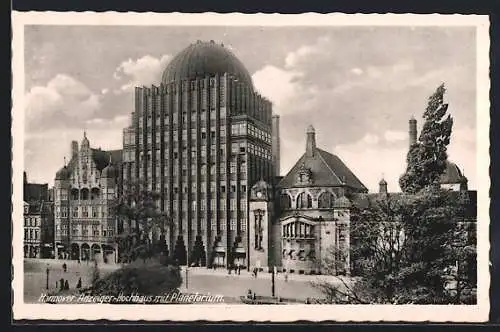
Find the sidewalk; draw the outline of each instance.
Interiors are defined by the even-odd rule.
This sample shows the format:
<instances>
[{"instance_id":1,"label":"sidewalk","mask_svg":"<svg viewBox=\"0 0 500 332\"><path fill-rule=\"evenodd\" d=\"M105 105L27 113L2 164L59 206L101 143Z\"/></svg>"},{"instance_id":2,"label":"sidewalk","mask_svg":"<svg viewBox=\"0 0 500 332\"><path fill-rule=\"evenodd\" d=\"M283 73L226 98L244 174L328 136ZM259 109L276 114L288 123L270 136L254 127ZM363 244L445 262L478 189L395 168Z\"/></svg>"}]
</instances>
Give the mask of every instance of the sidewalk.
<instances>
[{"instance_id":1,"label":"sidewalk","mask_svg":"<svg viewBox=\"0 0 500 332\"><path fill-rule=\"evenodd\" d=\"M231 274L229 274L227 269L223 268L212 269L208 269L204 267L189 267L188 271L188 275L196 275L219 276L226 276L229 278L258 279L272 280L272 273L266 272L260 272L257 274L257 278L255 278L252 272L245 270L241 270L241 274L239 275L233 270L231 270ZM345 282L348 283L353 279L351 278L342 276L320 275L308 275L292 274L288 274L288 281L320 281L339 282L339 278ZM275 273L275 280L285 280L285 273ZM181 267L182 272L182 276L185 276L186 270L186 266Z\"/></svg>"}]
</instances>

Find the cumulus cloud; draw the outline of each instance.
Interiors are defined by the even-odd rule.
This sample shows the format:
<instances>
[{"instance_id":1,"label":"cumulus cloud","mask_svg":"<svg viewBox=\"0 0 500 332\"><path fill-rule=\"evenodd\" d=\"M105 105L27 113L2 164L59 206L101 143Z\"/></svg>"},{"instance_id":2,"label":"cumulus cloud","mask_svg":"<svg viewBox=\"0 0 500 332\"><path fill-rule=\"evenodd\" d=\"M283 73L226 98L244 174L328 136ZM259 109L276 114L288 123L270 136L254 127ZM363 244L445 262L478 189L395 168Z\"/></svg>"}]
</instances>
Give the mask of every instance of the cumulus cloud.
<instances>
[{"instance_id":1,"label":"cumulus cloud","mask_svg":"<svg viewBox=\"0 0 500 332\"><path fill-rule=\"evenodd\" d=\"M353 143L337 145L331 149L353 172L368 189L371 192L378 192L378 184L382 177L387 181L389 190L393 192L400 191L398 181L400 176L404 171L406 167L406 158L407 148L394 146L386 147L381 146L369 140L365 138Z\"/></svg>"},{"instance_id":2,"label":"cumulus cloud","mask_svg":"<svg viewBox=\"0 0 500 332\"><path fill-rule=\"evenodd\" d=\"M408 133L401 131L388 130L384 133L384 137L386 141L390 142L403 141L408 139Z\"/></svg>"},{"instance_id":3,"label":"cumulus cloud","mask_svg":"<svg viewBox=\"0 0 500 332\"><path fill-rule=\"evenodd\" d=\"M56 124L68 126L78 123L92 117L101 106L101 97L93 92L84 84L78 80L68 75L62 74L58 74L45 85L32 87L25 96L25 107L27 127L33 130L43 130Z\"/></svg>"},{"instance_id":4,"label":"cumulus cloud","mask_svg":"<svg viewBox=\"0 0 500 332\"><path fill-rule=\"evenodd\" d=\"M382 173L384 173L393 190L399 190L398 179L405 167L407 131L408 121L411 115L424 113L427 99L441 82L445 82L448 89L446 98L456 125L464 127L464 123L469 122L467 110L475 109L474 76L473 64L464 59L462 63L449 63L446 53L434 50L433 64L429 66L425 48L401 49L391 53L368 38L356 44L339 44L330 38L320 38L289 52L284 58L282 67L267 65L254 73L253 78L256 88L273 102L275 112L281 115L282 137L283 146L282 159L282 171L285 175L303 151L295 149L304 141L307 124L315 125L319 146L332 147L343 154L356 173L370 189L376 190ZM461 159L474 161L475 146L457 139L450 148L450 157L457 155ZM366 44L365 49L370 49L370 58L359 48L362 43ZM475 135L468 135L471 142L475 142ZM471 173L476 171L471 164ZM285 144L291 148L286 150Z\"/></svg>"},{"instance_id":5,"label":"cumulus cloud","mask_svg":"<svg viewBox=\"0 0 500 332\"><path fill-rule=\"evenodd\" d=\"M115 79L125 82L119 87L123 91L131 91L136 86L159 84L163 70L170 61L172 57L171 55L164 55L159 58L154 57L150 55L146 55L138 59L129 59L121 63L116 69L114 73Z\"/></svg>"}]
</instances>

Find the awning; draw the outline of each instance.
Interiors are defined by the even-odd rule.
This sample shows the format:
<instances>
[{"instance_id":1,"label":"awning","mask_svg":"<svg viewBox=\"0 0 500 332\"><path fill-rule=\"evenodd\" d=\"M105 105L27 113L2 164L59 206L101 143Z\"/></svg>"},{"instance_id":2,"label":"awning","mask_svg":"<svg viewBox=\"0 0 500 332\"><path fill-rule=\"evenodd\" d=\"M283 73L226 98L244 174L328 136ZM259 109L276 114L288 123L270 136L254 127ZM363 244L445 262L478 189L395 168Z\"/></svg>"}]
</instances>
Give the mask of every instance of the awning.
<instances>
[{"instance_id":1,"label":"awning","mask_svg":"<svg viewBox=\"0 0 500 332\"><path fill-rule=\"evenodd\" d=\"M237 247L236 249L235 247L235 252L238 253L246 253L245 248L241 247Z\"/></svg>"},{"instance_id":2,"label":"awning","mask_svg":"<svg viewBox=\"0 0 500 332\"><path fill-rule=\"evenodd\" d=\"M65 246L63 245L57 245L57 248L65 248Z\"/></svg>"},{"instance_id":3,"label":"awning","mask_svg":"<svg viewBox=\"0 0 500 332\"><path fill-rule=\"evenodd\" d=\"M53 247L53 245L49 243L45 243L44 246L45 247Z\"/></svg>"}]
</instances>

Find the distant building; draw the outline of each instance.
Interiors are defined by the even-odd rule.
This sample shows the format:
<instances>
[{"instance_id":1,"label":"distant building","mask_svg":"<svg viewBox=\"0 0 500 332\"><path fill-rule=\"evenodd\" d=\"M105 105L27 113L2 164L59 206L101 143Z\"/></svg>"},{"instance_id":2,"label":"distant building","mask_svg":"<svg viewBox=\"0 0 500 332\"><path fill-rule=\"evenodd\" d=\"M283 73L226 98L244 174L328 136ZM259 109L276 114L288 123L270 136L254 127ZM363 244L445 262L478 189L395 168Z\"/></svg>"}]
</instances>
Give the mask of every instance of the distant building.
<instances>
[{"instance_id":1,"label":"distant building","mask_svg":"<svg viewBox=\"0 0 500 332\"><path fill-rule=\"evenodd\" d=\"M54 190L55 226L55 257L59 258L88 260L95 259L111 262L117 262L117 246L115 242L116 229L116 220L109 210L112 202L118 195L121 172L121 150L107 151L91 148L85 133L79 149L77 141L71 142L71 157L69 163L56 172Z\"/></svg>"},{"instance_id":2,"label":"distant building","mask_svg":"<svg viewBox=\"0 0 500 332\"><path fill-rule=\"evenodd\" d=\"M51 258L54 246L54 225L53 202L41 201L33 201L29 202L23 202L24 228L24 257L29 258Z\"/></svg>"}]
</instances>

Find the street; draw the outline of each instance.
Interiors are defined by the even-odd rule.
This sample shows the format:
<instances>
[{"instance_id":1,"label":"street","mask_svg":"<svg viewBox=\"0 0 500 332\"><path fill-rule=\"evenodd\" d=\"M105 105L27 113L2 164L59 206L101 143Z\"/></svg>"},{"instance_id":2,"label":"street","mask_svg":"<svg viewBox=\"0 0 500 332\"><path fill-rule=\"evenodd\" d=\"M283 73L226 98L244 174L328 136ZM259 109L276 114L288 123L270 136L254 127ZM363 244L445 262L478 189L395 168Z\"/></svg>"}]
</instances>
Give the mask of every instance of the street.
<instances>
[{"instance_id":1,"label":"street","mask_svg":"<svg viewBox=\"0 0 500 332\"><path fill-rule=\"evenodd\" d=\"M259 296L271 296L271 274L262 272L255 278L248 270L241 271L241 275L234 274L234 271L229 275L226 269L189 268L186 281L186 270L183 266L181 273L183 282L180 288L181 292L197 293L207 295L221 295L225 297L225 303L231 303L240 302L239 297L246 295L249 289ZM75 289L78 280L81 276L83 288L89 287L91 279L92 263L79 263L72 261L33 259L24 259L24 300L28 303L36 303L41 295L56 290L56 282L63 278L68 280L70 289ZM275 274L275 296L296 299L303 301L307 298L323 298L323 295L310 284L311 280L323 280L327 279L332 282L341 282L335 278L328 276L289 275L286 282L283 274ZM120 268L120 265L103 264L98 267L101 278ZM49 291L46 290L46 269L49 265ZM62 263L67 263L67 272L63 272Z\"/></svg>"}]
</instances>

